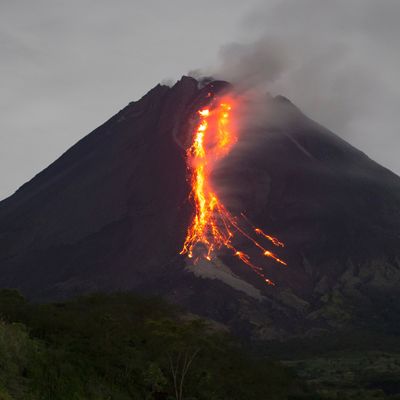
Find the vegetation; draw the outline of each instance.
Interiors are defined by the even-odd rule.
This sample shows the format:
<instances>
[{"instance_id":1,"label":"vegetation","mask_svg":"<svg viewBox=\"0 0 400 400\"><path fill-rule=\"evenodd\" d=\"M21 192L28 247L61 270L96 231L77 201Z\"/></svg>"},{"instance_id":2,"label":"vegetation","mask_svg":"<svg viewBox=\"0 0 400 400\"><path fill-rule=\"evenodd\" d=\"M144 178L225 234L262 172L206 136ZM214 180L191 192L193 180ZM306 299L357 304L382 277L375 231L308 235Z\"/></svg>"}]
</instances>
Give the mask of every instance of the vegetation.
<instances>
[{"instance_id":1,"label":"vegetation","mask_svg":"<svg viewBox=\"0 0 400 400\"><path fill-rule=\"evenodd\" d=\"M367 400L372 399L376 400L381 399L400 400L400 354L392 354L370 351L366 353L350 353L328 358L310 358L302 360L288 361L285 363L296 369L301 378L305 380L320 396L323 400L354 400L358 399Z\"/></svg>"},{"instance_id":2,"label":"vegetation","mask_svg":"<svg viewBox=\"0 0 400 400\"><path fill-rule=\"evenodd\" d=\"M315 400L400 399L400 344L397 336L384 337L372 332L348 332L258 345L252 349L242 347L226 333L202 320L186 314L158 299L148 299L124 293L110 295L98 294L76 298L67 302L50 304L30 304L15 290L0 290L0 400L126 400L130 399L159 400L254 400L260 399Z\"/></svg>"},{"instance_id":3,"label":"vegetation","mask_svg":"<svg viewBox=\"0 0 400 400\"><path fill-rule=\"evenodd\" d=\"M367 400L371 399L400 400L400 343L399 336L386 334L376 329L354 330L330 333L326 332L313 337L297 338L283 342L272 342L260 344L253 351L269 359L279 359L281 363L291 368L310 390L318 395L317 399L326 400Z\"/></svg>"},{"instance_id":4,"label":"vegetation","mask_svg":"<svg viewBox=\"0 0 400 400\"><path fill-rule=\"evenodd\" d=\"M227 334L210 327L204 321L186 316L174 308L157 299L145 299L128 294L96 295L77 298L68 302L51 304L29 304L18 292L11 290L2 290L0 297L0 400L23 400L138 399L214 400L221 399L284 399L293 398L303 390L289 369L279 363L248 356Z\"/></svg>"}]
</instances>

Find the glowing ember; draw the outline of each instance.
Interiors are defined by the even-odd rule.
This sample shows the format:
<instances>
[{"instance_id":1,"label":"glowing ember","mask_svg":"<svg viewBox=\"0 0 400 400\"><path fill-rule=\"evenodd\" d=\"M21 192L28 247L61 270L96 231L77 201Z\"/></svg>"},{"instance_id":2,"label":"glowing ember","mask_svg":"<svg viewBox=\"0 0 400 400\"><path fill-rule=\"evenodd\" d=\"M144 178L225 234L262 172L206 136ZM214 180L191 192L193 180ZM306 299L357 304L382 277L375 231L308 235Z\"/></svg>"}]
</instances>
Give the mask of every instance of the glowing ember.
<instances>
[{"instance_id":1,"label":"glowing ember","mask_svg":"<svg viewBox=\"0 0 400 400\"><path fill-rule=\"evenodd\" d=\"M252 263L249 255L235 248L232 241L236 235L240 235L248 240L260 251L263 256L268 257L285 266L287 264L262 245L252 236L253 232L262 238L267 240L275 246L285 246L278 239L266 234L260 229L252 225L245 215L241 214L242 219L250 226L251 230L243 228L240 220L229 212L221 202L212 187L210 176L215 163L228 154L232 147L238 140L232 128L230 118L233 101L225 98L218 102L214 99L209 108L204 108L198 111L199 122L195 130L192 144L187 151L187 161L190 172L191 196L195 204L195 213L180 254L186 254L190 258L194 258L194 250L210 262L216 250L227 248L244 263L248 266L268 284L275 284L264 276L262 268Z\"/></svg>"}]
</instances>

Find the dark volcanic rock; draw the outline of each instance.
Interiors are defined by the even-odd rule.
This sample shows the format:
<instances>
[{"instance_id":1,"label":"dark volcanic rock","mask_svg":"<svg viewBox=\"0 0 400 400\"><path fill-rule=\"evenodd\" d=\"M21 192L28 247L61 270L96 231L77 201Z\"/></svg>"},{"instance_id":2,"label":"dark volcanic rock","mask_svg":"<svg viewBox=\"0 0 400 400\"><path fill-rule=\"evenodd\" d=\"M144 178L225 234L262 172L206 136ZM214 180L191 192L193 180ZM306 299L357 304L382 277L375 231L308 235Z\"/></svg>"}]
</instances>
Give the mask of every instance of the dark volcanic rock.
<instances>
[{"instance_id":1,"label":"dark volcanic rock","mask_svg":"<svg viewBox=\"0 0 400 400\"><path fill-rule=\"evenodd\" d=\"M214 82L200 89L196 80L184 77L172 88L158 85L140 100L132 103L83 139L9 198L0 203L0 287L17 287L28 297L38 300L58 299L91 291L133 290L144 293L164 296L187 307L193 312L227 323L237 332L262 337L310 333L316 330L355 326L379 325L386 331L399 331L400 308L397 304L400 286L400 178L379 165L338 137L307 118L285 98L277 97L270 102L276 121L248 126L247 145L238 145L214 177L221 187L235 188L224 194L228 205L234 203L262 228L276 235L287 244L279 254L290 263L287 269L268 262L264 270L278 285L273 288L267 287L253 274L228 255L221 256L225 265L206 276L199 265L192 274L179 254L192 213L186 180L185 150L193 124L194 111L205 101L207 92L217 92L228 88L225 82Z\"/></svg>"},{"instance_id":2,"label":"dark volcanic rock","mask_svg":"<svg viewBox=\"0 0 400 400\"><path fill-rule=\"evenodd\" d=\"M183 238L190 211L185 203L188 189L185 182L186 167L182 149L174 141L174 130L179 128L187 114L187 105L198 95L197 82L188 78L183 80L172 89L159 85L137 102L132 103L75 145L60 158L0 205L1 234L1 286L17 287L33 298L51 298L89 290L130 289L159 273L161 267L175 257Z\"/></svg>"}]
</instances>

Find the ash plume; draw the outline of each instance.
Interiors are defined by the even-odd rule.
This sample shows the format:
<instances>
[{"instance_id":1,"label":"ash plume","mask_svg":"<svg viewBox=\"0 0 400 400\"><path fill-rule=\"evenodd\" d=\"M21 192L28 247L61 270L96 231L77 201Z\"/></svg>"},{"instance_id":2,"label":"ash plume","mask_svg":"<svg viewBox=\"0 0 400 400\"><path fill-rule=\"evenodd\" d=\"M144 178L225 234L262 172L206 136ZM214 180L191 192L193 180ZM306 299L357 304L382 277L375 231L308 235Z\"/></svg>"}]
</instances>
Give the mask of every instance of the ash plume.
<instances>
[{"instance_id":1,"label":"ash plume","mask_svg":"<svg viewBox=\"0 0 400 400\"><path fill-rule=\"evenodd\" d=\"M284 0L279 2L263 3L243 20L243 36L235 42L224 45L220 50L219 66L205 72L219 79L224 79L234 83L239 90L265 91L286 96L311 117L359 147L373 158L399 173L400 167L397 151L400 140L396 135L400 122L400 82L397 71L400 67L400 26L396 18L400 13L400 2L392 0L378 2L371 0L358 0L327 2L316 0L306 0L296 1Z\"/></svg>"},{"instance_id":2,"label":"ash plume","mask_svg":"<svg viewBox=\"0 0 400 400\"><path fill-rule=\"evenodd\" d=\"M238 90L244 90L262 88L275 81L283 74L290 64L288 55L282 47L275 41L266 37L257 40L251 43L233 43L223 46L220 50L220 57L221 63L218 70L212 74L219 79L224 79L235 84Z\"/></svg>"}]
</instances>

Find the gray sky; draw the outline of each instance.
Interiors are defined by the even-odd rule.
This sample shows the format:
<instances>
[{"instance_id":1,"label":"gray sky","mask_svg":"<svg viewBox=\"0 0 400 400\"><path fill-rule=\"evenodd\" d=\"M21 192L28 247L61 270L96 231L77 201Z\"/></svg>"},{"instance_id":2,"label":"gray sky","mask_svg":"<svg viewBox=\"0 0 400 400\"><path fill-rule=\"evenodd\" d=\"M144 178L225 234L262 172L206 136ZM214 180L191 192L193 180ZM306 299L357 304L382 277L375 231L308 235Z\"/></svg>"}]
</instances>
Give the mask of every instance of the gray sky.
<instances>
[{"instance_id":1,"label":"gray sky","mask_svg":"<svg viewBox=\"0 0 400 400\"><path fill-rule=\"evenodd\" d=\"M400 24L400 1L396 0L263 0L168 0L129 1L125 0L0 0L0 199L9 195L60 155L79 139L95 128L132 100L139 98L163 79L175 79L196 68L220 73L224 77L237 81L251 77L250 84L264 84L272 92L286 95L310 116L338 133L382 164L400 174L399 140L400 112Z\"/></svg>"}]
</instances>

